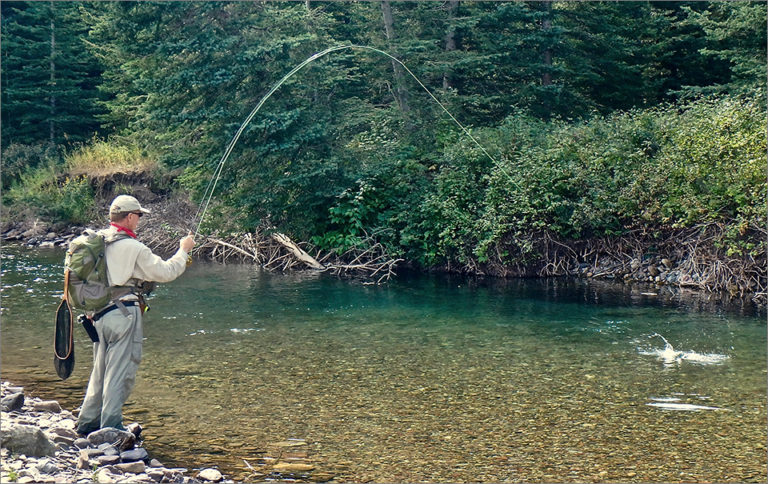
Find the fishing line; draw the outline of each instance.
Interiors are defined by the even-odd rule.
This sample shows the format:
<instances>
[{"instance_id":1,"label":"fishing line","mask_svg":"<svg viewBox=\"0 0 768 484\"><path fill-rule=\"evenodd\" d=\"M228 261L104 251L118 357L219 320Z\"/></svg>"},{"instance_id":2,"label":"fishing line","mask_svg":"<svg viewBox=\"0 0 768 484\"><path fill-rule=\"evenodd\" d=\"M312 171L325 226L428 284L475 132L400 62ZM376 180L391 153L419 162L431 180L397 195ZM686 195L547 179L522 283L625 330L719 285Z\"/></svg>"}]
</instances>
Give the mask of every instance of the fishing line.
<instances>
[{"instance_id":1,"label":"fishing line","mask_svg":"<svg viewBox=\"0 0 768 484\"><path fill-rule=\"evenodd\" d=\"M284 82L309 63L332 52L349 49L367 50L381 54L400 64L442 109L450 118L477 146L512 182L516 184L509 174L447 109L402 61L382 50L372 47L352 44L336 46L328 48L311 56L295 67L278 81L259 102L243 122L228 145L217 165L201 200L195 219L199 218L194 236L197 237L221 175L224 165L244 130L265 102Z\"/></svg>"}]
</instances>

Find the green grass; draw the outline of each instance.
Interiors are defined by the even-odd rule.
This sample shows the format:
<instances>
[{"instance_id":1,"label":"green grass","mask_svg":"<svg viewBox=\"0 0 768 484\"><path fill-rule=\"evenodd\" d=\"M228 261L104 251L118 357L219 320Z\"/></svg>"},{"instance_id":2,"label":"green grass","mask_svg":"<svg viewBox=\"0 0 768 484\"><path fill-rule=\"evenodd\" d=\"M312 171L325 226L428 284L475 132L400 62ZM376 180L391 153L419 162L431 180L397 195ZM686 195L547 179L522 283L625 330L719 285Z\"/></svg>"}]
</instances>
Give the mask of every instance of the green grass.
<instances>
[{"instance_id":1,"label":"green grass","mask_svg":"<svg viewBox=\"0 0 768 484\"><path fill-rule=\"evenodd\" d=\"M153 172L159 168L157 162L136 145L124 145L108 141L94 140L93 143L83 146L69 155L66 162L66 169L70 176L86 175L92 178L97 177L103 177L118 173L130 174L134 173Z\"/></svg>"}]
</instances>

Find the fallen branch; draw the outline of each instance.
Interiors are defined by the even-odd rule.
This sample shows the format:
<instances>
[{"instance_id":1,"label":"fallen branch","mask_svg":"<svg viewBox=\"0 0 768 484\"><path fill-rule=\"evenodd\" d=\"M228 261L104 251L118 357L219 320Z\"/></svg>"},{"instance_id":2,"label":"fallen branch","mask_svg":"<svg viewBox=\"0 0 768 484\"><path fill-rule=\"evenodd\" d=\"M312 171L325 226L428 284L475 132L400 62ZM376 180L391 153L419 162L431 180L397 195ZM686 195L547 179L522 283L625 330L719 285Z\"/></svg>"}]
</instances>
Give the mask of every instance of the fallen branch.
<instances>
[{"instance_id":1,"label":"fallen branch","mask_svg":"<svg viewBox=\"0 0 768 484\"><path fill-rule=\"evenodd\" d=\"M325 268L318 261L296 245L286 236L280 233L272 233L272 239L283 245L298 259L303 262L311 268L320 270Z\"/></svg>"}]
</instances>

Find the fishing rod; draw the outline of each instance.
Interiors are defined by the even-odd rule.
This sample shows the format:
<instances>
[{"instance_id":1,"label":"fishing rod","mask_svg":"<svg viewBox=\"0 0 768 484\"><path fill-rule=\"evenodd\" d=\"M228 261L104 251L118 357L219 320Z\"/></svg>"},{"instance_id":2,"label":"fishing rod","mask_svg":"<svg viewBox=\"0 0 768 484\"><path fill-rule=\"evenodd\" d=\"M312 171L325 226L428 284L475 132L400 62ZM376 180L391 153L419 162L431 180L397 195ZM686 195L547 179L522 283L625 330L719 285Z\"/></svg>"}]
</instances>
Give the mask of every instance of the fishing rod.
<instances>
[{"instance_id":1,"label":"fishing rod","mask_svg":"<svg viewBox=\"0 0 768 484\"><path fill-rule=\"evenodd\" d=\"M198 220L194 236L198 235L225 164L233 149L246 127L264 104L283 83L308 64L313 61L333 52L349 49L366 50L383 55L402 66L440 107L450 118L477 146L511 181L515 183L509 174L487 151L471 134L468 129L463 126L403 62L385 51L369 46L350 44L331 47L314 54L296 66L271 87L267 93L259 102L242 123L227 147L217 165L205 190L196 214L193 220Z\"/></svg>"}]
</instances>

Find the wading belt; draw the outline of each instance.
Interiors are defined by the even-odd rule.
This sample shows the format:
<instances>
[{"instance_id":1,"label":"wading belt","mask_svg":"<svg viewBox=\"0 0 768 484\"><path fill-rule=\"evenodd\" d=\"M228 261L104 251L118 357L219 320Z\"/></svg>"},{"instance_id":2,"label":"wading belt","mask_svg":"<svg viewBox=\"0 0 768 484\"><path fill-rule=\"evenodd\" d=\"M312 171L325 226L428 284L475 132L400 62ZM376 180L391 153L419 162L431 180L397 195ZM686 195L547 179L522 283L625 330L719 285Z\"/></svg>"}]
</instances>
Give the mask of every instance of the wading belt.
<instances>
[{"instance_id":1,"label":"wading belt","mask_svg":"<svg viewBox=\"0 0 768 484\"><path fill-rule=\"evenodd\" d=\"M132 306L141 305L139 301L119 301L116 303L108 306L94 314L91 321L97 321L103 317L106 314L118 308L122 310L126 307Z\"/></svg>"}]
</instances>

